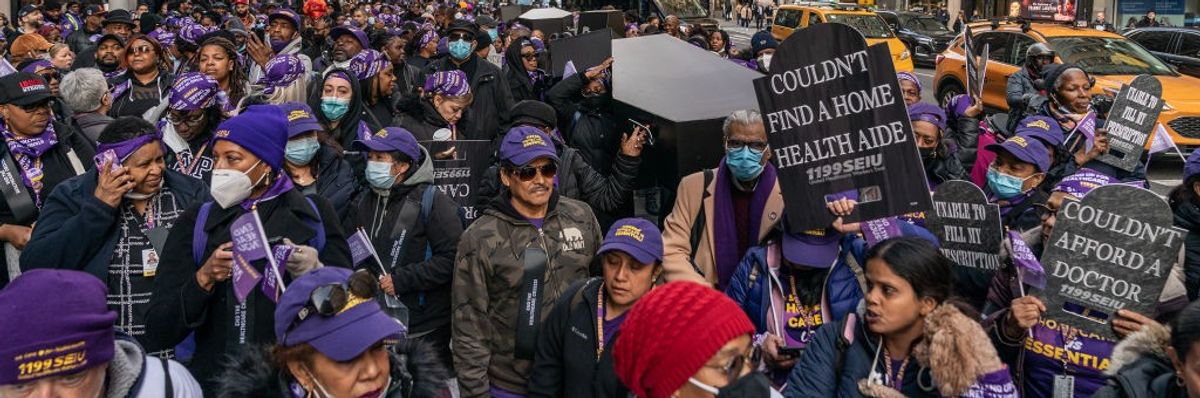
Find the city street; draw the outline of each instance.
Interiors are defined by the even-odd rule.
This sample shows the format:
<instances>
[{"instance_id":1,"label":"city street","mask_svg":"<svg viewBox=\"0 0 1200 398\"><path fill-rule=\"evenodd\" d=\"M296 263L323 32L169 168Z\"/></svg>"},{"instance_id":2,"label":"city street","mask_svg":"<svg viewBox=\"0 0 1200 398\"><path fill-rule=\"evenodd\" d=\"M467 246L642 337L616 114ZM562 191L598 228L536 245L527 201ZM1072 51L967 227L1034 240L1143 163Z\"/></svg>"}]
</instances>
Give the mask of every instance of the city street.
<instances>
[{"instance_id":1,"label":"city street","mask_svg":"<svg viewBox=\"0 0 1200 398\"><path fill-rule=\"evenodd\" d=\"M1174 187L1181 183L1181 174L1184 161L1177 153L1159 153L1152 158L1148 174L1151 184L1151 190L1160 195L1165 195ZM746 49L750 47L750 39L756 31L752 28L743 28L736 26L736 22L732 21L726 22L722 21L722 26L729 34L737 47ZM933 81L935 70L930 66L918 66L914 71L921 81L924 88L922 95L922 101L934 103L934 88Z\"/></svg>"}]
</instances>

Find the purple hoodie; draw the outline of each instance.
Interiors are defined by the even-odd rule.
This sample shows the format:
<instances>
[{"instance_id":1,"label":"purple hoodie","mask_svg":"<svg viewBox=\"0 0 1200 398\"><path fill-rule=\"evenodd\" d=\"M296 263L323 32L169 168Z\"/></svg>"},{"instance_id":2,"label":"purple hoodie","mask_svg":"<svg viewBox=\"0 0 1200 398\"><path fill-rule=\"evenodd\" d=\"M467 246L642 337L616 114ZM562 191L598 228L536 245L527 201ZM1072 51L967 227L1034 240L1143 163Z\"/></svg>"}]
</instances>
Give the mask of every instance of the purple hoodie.
<instances>
[{"instance_id":1,"label":"purple hoodie","mask_svg":"<svg viewBox=\"0 0 1200 398\"><path fill-rule=\"evenodd\" d=\"M1094 335L1081 332L1073 336L1067 336L1063 325L1051 319L1043 319L1031 329L1034 337L1026 337L1022 354L1023 360L1023 397L1048 398L1053 397L1053 384L1055 375L1064 374L1074 376L1074 396L1089 397L1107 381L1103 371L1108 368L1115 343Z\"/></svg>"}]
</instances>

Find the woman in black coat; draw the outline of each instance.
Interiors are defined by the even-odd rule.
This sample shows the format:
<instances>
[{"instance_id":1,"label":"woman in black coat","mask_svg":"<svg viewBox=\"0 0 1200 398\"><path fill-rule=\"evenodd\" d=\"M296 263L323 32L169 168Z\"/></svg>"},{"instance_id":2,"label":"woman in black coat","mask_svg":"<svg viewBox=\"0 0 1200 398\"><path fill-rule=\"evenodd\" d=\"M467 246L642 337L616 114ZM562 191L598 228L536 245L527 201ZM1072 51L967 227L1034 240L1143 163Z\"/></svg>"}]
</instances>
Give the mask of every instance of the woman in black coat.
<instances>
[{"instance_id":1,"label":"woman in black coat","mask_svg":"<svg viewBox=\"0 0 1200 398\"><path fill-rule=\"evenodd\" d=\"M459 71L434 72L427 78L421 96L409 96L401 103L402 113L399 125L410 132L419 141L468 139L460 135L464 132L458 127L466 124L465 117L474 99L474 96L463 72Z\"/></svg>"},{"instance_id":2,"label":"woman in black coat","mask_svg":"<svg viewBox=\"0 0 1200 398\"><path fill-rule=\"evenodd\" d=\"M340 220L345 220L353 197L357 195L358 189L352 165L343 157L341 148L337 143L332 141L307 105L296 102L289 102L279 105L288 114L288 141L285 151L285 169L297 188L305 195L323 197L337 210Z\"/></svg>"},{"instance_id":3,"label":"woman in black coat","mask_svg":"<svg viewBox=\"0 0 1200 398\"><path fill-rule=\"evenodd\" d=\"M514 103L524 100L532 100L545 101L545 91L549 88L550 78L545 71L539 68L538 62L540 55L533 43L527 38L519 38L508 47L505 52L505 60L506 66L504 70L505 78L512 94Z\"/></svg>"},{"instance_id":4,"label":"woman in black coat","mask_svg":"<svg viewBox=\"0 0 1200 398\"><path fill-rule=\"evenodd\" d=\"M247 349L249 344L270 343L275 339L274 313L279 290L274 284L281 280L285 285L292 279L321 265L349 267L352 259L336 213L327 201L318 197L307 197L294 187L282 168L287 135L287 120L282 110L273 105L250 106L239 115L221 124L215 133L214 152L217 161L211 191L214 201L191 207L182 215L169 235L147 314L149 351L168 349L184 341L189 333L194 333L195 351L188 367L206 391L212 391L214 380L226 356ZM256 238L271 246L270 252L279 268L270 269L265 260L253 260L248 263L263 280L251 284L240 300L231 281L234 272L231 231L240 216L255 213L263 228ZM255 234L246 233L252 241ZM290 249L290 255L281 254Z\"/></svg>"},{"instance_id":5,"label":"woman in black coat","mask_svg":"<svg viewBox=\"0 0 1200 398\"><path fill-rule=\"evenodd\" d=\"M367 134L371 131L365 122L365 107L360 83L355 74L347 69L333 69L325 74L320 86L315 87L313 94L309 101L309 105L313 110L324 129L343 148L347 148L362 134Z\"/></svg>"}]
</instances>

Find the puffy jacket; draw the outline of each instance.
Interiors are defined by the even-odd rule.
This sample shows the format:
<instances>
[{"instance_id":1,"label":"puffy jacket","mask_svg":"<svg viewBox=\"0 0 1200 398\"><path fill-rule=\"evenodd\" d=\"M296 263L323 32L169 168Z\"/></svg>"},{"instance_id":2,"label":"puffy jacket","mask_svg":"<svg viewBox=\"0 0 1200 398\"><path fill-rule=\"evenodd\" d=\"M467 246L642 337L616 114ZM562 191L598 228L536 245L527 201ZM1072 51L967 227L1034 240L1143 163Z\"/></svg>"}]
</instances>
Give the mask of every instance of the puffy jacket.
<instances>
[{"instance_id":1,"label":"puffy jacket","mask_svg":"<svg viewBox=\"0 0 1200 398\"><path fill-rule=\"evenodd\" d=\"M109 266L119 238L121 225L120 210L100 201L94 194L97 185L98 173L93 169L84 174L65 181L56 188L45 203L29 243L21 254L21 265L24 270L39 268L66 268L88 272L103 281L108 280ZM164 184L169 188L176 203L166 208L185 209L209 199L208 188L203 182L183 175L173 170L166 169L163 174Z\"/></svg>"},{"instance_id":2,"label":"puffy jacket","mask_svg":"<svg viewBox=\"0 0 1200 398\"><path fill-rule=\"evenodd\" d=\"M452 284L454 363L462 397L487 397L490 384L515 393L525 393L532 365L531 361L515 357L517 317L523 291L524 255L525 248L541 248L548 258L541 300L542 321L550 313L556 300L561 297L571 284L587 277L590 264L604 234L587 204L553 194L541 229L537 228L511 206L509 193L503 193L492 201L491 206L463 233L458 247Z\"/></svg>"},{"instance_id":3,"label":"puffy jacket","mask_svg":"<svg viewBox=\"0 0 1200 398\"><path fill-rule=\"evenodd\" d=\"M241 351L229 358L215 386L209 393L213 396L227 398L295 398L290 387L295 381L288 371L278 367L270 352L271 345L258 345ZM401 339L389 354L390 382L381 398L437 398L446 396L446 380L450 377L449 372L443 365L434 359L433 348L410 339Z\"/></svg>"},{"instance_id":4,"label":"puffy jacket","mask_svg":"<svg viewBox=\"0 0 1200 398\"><path fill-rule=\"evenodd\" d=\"M1023 117L1028 112L1028 108L1035 97L1042 95L1040 90L1036 87L1027 67L1023 67L1018 71L1008 76L1006 87L1006 102L1010 110L1009 126L1015 126Z\"/></svg>"},{"instance_id":5,"label":"puffy jacket","mask_svg":"<svg viewBox=\"0 0 1200 398\"><path fill-rule=\"evenodd\" d=\"M1106 373L1110 378L1107 384L1096 391L1092 398L1143 398L1160 397L1181 398L1188 397L1187 391L1176 384L1177 378L1175 370L1167 353L1167 349L1170 345L1170 329L1160 324L1151 324L1127 336L1114 348L1112 361Z\"/></svg>"},{"instance_id":6,"label":"puffy jacket","mask_svg":"<svg viewBox=\"0 0 1200 398\"><path fill-rule=\"evenodd\" d=\"M195 276L196 272L218 246L231 241L230 224L245 212L239 205L224 210L214 203L206 220L197 220L200 205L195 205L183 213L170 233L159 266L150 303L147 312L147 347L151 352L174 347L192 332L195 336L195 355L187 366L206 389L210 390L226 356L245 349L245 344L268 343L275 341L274 326L275 304L257 288L248 295L243 307L239 306L234 295L231 281L217 282L209 292L201 288ZM327 266L349 266L352 262L350 252L335 211L327 201L319 197L306 197L294 188L277 197L256 204L266 237L285 237L298 244L308 245L318 234L309 223L319 219L324 230L325 242L319 256L319 261ZM194 232L197 222L208 236L198 264L193 256ZM245 310L246 326L235 325L235 314ZM257 260L251 264L261 273L267 261ZM243 327L245 331L245 341L239 343L238 334ZM285 285L293 280L291 273L284 272Z\"/></svg>"},{"instance_id":7,"label":"puffy jacket","mask_svg":"<svg viewBox=\"0 0 1200 398\"><path fill-rule=\"evenodd\" d=\"M742 259L725 290L726 295L739 305L755 325L757 334L767 332L770 312L772 285L778 283L777 272L770 269L772 264L778 266L780 251L780 240L772 239L764 245L752 247ZM865 242L851 235L845 235L840 243L842 253L836 263L828 271L822 296L827 301L829 309L829 320L844 319L847 314L853 313L864 296L857 274L862 272L862 266L865 260ZM847 260L847 256L853 256L856 263L852 266Z\"/></svg>"},{"instance_id":8,"label":"puffy jacket","mask_svg":"<svg viewBox=\"0 0 1200 398\"><path fill-rule=\"evenodd\" d=\"M449 57L433 61L424 69L424 76L429 76L435 72L459 69L467 72L474 100L469 108L468 117L465 124L460 123L459 129L460 139L497 141L502 137L501 122L509 119L508 114L514 103L512 95L498 67L472 54L467 62L461 65L455 65Z\"/></svg>"},{"instance_id":9,"label":"puffy jacket","mask_svg":"<svg viewBox=\"0 0 1200 398\"><path fill-rule=\"evenodd\" d=\"M1188 231L1184 241L1184 251L1185 255L1184 262L1185 285L1189 301L1195 301L1200 294L1200 206L1190 201L1184 202L1172 201L1171 205L1174 215L1174 225Z\"/></svg>"},{"instance_id":10,"label":"puffy jacket","mask_svg":"<svg viewBox=\"0 0 1200 398\"><path fill-rule=\"evenodd\" d=\"M615 374L612 353L616 338L604 342L604 349L599 359L595 358L598 344L596 309L600 291L603 287L603 278L591 278L574 283L558 300L542 326L539 335L536 355L529 383L528 397L626 398L629 393Z\"/></svg>"},{"instance_id":11,"label":"puffy jacket","mask_svg":"<svg viewBox=\"0 0 1200 398\"><path fill-rule=\"evenodd\" d=\"M567 142L573 147L578 149L585 160L597 170L609 170L609 165L619 149L621 137L615 130L615 125L608 109L584 106L580 91L589 82L583 73L579 73L555 84L546 94L546 102L557 110L560 128Z\"/></svg>"},{"instance_id":12,"label":"puffy jacket","mask_svg":"<svg viewBox=\"0 0 1200 398\"><path fill-rule=\"evenodd\" d=\"M102 34L102 30L99 30L90 32L84 27L67 35L66 42L74 54L82 54L85 50L94 49L97 44L92 40L92 36ZM72 65L76 69L83 67L90 67L94 65L94 60L92 60L93 65L81 65L77 63Z\"/></svg>"},{"instance_id":13,"label":"puffy jacket","mask_svg":"<svg viewBox=\"0 0 1200 398\"><path fill-rule=\"evenodd\" d=\"M408 336L421 335L450 325L450 285L456 251L463 226L457 214L458 205L448 196L432 186L434 170L431 158L422 146L424 161L408 177L388 191L382 192L372 188L366 188L353 205L345 230L354 231L361 227L366 230L386 268L390 271L395 289L400 299L409 309ZM430 189L435 190L430 214L419 215L412 226L399 225L404 207L411 206L420 209L423 192ZM374 271L379 270L371 258L359 267ZM401 256L393 255L401 241L403 252Z\"/></svg>"},{"instance_id":14,"label":"puffy jacket","mask_svg":"<svg viewBox=\"0 0 1200 398\"><path fill-rule=\"evenodd\" d=\"M174 360L164 359L147 355L144 349L131 339L118 332L115 340L113 357L107 365L105 390L103 396L107 398L154 398L158 397L197 398L204 397L201 387L184 366Z\"/></svg>"},{"instance_id":15,"label":"puffy jacket","mask_svg":"<svg viewBox=\"0 0 1200 398\"><path fill-rule=\"evenodd\" d=\"M935 187L946 181L955 180L965 180L969 177L959 158L948 152L946 145L941 144L937 149L936 153L929 157L922 159L923 164L926 176L931 183L931 187Z\"/></svg>"},{"instance_id":16,"label":"puffy jacket","mask_svg":"<svg viewBox=\"0 0 1200 398\"><path fill-rule=\"evenodd\" d=\"M349 220L349 214L352 207L352 201L357 195L359 189L356 176L350 162L338 155L336 150L323 144L313 160L317 165L316 194L328 200L337 212L340 220Z\"/></svg>"},{"instance_id":17,"label":"puffy jacket","mask_svg":"<svg viewBox=\"0 0 1200 398\"><path fill-rule=\"evenodd\" d=\"M961 166L965 170L971 170L976 160L976 153L978 145L979 136L981 132L978 119L963 116L949 120L946 132L946 137L952 145L948 146L949 152L953 155L957 157Z\"/></svg>"}]
</instances>

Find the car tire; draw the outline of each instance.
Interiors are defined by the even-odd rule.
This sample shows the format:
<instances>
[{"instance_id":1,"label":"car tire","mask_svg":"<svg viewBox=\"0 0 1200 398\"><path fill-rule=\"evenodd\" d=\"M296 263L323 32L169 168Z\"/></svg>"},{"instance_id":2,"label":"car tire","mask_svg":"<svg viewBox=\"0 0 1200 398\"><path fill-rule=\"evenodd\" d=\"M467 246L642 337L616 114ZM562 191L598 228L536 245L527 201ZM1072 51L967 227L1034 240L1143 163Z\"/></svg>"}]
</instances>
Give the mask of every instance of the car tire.
<instances>
[{"instance_id":1,"label":"car tire","mask_svg":"<svg viewBox=\"0 0 1200 398\"><path fill-rule=\"evenodd\" d=\"M966 93L962 85L954 79L950 79L941 84L938 90L937 97L940 106L945 107L948 103L950 99L958 95Z\"/></svg>"}]
</instances>

